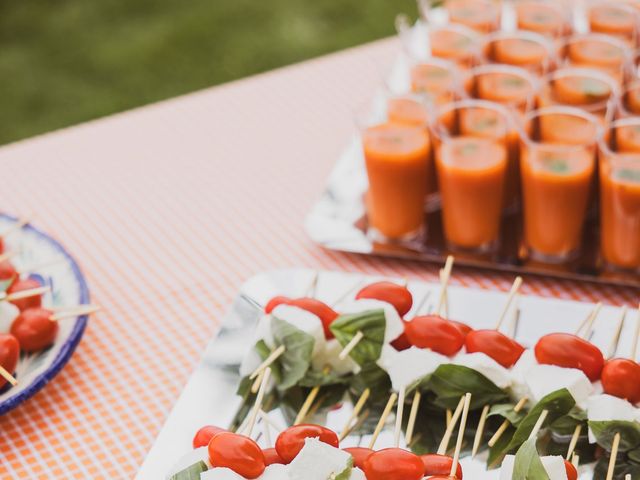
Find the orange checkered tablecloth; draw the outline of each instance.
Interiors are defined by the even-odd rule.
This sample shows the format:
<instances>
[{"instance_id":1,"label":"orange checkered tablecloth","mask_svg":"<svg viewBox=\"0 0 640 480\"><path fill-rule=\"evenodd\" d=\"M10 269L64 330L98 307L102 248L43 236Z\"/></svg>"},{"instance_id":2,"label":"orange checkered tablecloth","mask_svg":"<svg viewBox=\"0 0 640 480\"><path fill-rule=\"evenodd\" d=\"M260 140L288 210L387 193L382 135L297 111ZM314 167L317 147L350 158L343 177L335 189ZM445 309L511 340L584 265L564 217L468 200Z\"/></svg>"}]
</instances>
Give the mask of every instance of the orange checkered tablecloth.
<instances>
[{"instance_id":1,"label":"orange checkered tablecloth","mask_svg":"<svg viewBox=\"0 0 640 480\"><path fill-rule=\"evenodd\" d=\"M371 96L398 48L396 40L386 40L3 147L0 151L0 168L5 179L0 194L0 207L13 214L37 213L35 223L61 241L78 260L89 280L93 300L105 309L93 318L78 349L65 369L35 397L0 419L0 478L132 479L224 312L242 282L256 272L276 267L295 266L385 274L436 280L436 266L326 252L310 242L302 227L304 216L320 193L331 166L352 133L352 110ZM589 301L601 300L614 304L637 301L638 291L535 278L527 279L523 292ZM511 276L456 268L452 282L476 287L508 289Z\"/></svg>"}]
</instances>

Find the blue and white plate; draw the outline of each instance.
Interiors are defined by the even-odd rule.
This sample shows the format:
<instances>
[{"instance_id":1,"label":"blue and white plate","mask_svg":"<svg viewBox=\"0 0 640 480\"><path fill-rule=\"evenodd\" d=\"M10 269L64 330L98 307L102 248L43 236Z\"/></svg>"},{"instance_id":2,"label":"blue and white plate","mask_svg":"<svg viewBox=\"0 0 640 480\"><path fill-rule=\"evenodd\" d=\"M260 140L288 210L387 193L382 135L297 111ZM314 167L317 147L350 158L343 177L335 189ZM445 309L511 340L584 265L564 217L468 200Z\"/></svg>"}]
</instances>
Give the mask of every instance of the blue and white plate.
<instances>
[{"instance_id":1,"label":"blue and white plate","mask_svg":"<svg viewBox=\"0 0 640 480\"><path fill-rule=\"evenodd\" d=\"M89 303L89 293L86 281L77 263L71 256L56 240L34 227L28 225L10 234L5 239L5 251L18 252L10 260L23 275L35 277L42 283L51 287L51 291L43 296L43 304L45 308L72 306ZM69 360L80 340L86 327L88 316L82 315L75 317L59 320L59 331L54 344L46 350L32 354L21 354L15 374L18 381L18 386L5 385L0 391L0 415L11 410L32 396L46 385L63 367ZM0 214L0 232L5 231L16 222L16 218L6 215Z\"/></svg>"}]
</instances>

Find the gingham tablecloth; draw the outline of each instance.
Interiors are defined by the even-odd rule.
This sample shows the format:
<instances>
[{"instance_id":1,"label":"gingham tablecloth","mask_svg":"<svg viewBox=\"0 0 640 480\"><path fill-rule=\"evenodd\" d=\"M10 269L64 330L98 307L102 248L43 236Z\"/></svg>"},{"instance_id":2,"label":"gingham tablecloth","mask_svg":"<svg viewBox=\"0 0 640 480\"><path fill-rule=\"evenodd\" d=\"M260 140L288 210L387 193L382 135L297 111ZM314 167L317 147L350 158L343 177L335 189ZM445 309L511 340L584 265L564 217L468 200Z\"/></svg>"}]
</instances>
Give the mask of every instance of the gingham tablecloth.
<instances>
[{"instance_id":1,"label":"gingham tablecloth","mask_svg":"<svg viewBox=\"0 0 640 480\"><path fill-rule=\"evenodd\" d=\"M396 275L435 281L438 267L322 251L307 238L302 227L305 214L320 193L331 166L352 133L352 110L371 96L398 48L396 40L386 40L3 147L0 151L0 170L4 179L0 194L0 209L19 215L35 211L35 223L61 241L79 261L89 281L94 301L105 310L92 318L81 344L68 365L45 389L14 411L0 417L0 478L126 479L134 476L224 311L242 282L256 272L276 267L295 266ZM609 303L637 302L637 291L533 278L527 279L523 292ZM473 270L455 269L452 283L508 290L512 277Z\"/></svg>"}]
</instances>

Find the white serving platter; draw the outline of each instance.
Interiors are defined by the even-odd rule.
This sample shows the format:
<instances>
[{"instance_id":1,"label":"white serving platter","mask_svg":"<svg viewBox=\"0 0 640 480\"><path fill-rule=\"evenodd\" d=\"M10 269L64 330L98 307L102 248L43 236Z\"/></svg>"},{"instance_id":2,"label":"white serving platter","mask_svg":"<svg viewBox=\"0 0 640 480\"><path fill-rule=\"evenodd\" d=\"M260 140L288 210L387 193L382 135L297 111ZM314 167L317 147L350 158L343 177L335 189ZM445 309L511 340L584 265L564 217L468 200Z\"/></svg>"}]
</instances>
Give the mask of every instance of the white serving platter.
<instances>
[{"instance_id":1,"label":"white serving platter","mask_svg":"<svg viewBox=\"0 0 640 480\"><path fill-rule=\"evenodd\" d=\"M284 269L261 273L248 280L241 288L235 300L223 320L218 334L208 345L201 361L190 378L138 473L137 480L155 480L164 479L172 466L181 456L189 451L194 433L203 425L212 424L224 427L229 424L240 402L235 393L239 381L238 366L245 353L251 348L253 327L262 313L251 300L263 305L275 295L302 296L315 275L314 271L306 269ZM531 346L544 334L556 331L573 332L592 308L592 304L532 296L523 296L519 299L520 317L515 338L526 346ZM449 290L449 317L466 323L475 328L493 328L506 299L506 293L453 286ZM358 274L320 271L315 296L330 304L359 283L369 283L382 279ZM606 352L622 310L618 307L605 305L598 317L592 341ZM483 457L475 461L465 457L461 460L466 478L498 479L497 471L486 472ZM427 304L437 298L439 284L411 281L408 286L417 300L429 293ZM629 314L617 351L624 354L630 351L636 318ZM341 411L328 417L328 424L342 425L348 412ZM591 479L592 468L582 466L580 480ZM386 434L381 436L375 447L380 448L392 439ZM347 438L343 445L356 445L361 438ZM284 420L274 416L274 420L284 426Z\"/></svg>"}]
</instances>

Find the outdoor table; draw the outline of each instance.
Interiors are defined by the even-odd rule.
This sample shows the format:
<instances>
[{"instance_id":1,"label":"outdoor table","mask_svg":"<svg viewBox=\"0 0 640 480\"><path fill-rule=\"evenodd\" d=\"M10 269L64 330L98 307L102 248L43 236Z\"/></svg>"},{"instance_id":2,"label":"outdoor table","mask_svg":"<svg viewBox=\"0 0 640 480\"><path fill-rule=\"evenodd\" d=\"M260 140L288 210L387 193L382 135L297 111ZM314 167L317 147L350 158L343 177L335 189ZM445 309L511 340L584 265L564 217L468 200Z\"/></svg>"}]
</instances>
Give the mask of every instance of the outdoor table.
<instances>
[{"instance_id":1,"label":"outdoor table","mask_svg":"<svg viewBox=\"0 0 640 480\"><path fill-rule=\"evenodd\" d=\"M439 266L330 252L315 246L303 230L304 217L320 193L334 161L353 133L353 110L372 96L400 46L395 39L388 39L20 142L0 148L0 166L7 181L1 189L0 204L5 212L20 215L35 213L34 224L56 237L77 258L89 282L93 301L104 310L90 319L87 331L69 364L36 396L0 418L0 478L48 478L133 478L199 357L242 282L259 271L289 266L383 274L436 282ZM528 277L522 293L618 304L637 301L637 290ZM513 276L456 267L451 283L507 291Z\"/></svg>"}]
</instances>

